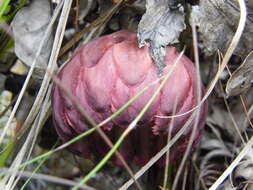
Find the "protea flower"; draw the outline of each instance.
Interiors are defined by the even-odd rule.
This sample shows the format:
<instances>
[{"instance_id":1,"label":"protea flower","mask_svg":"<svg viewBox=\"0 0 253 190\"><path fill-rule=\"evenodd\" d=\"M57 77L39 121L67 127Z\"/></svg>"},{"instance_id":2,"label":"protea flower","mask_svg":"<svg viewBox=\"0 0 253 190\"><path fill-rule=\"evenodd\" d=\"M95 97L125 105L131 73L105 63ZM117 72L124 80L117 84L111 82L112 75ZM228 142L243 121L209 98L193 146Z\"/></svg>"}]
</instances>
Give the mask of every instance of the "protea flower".
<instances>
[{"instance_id":1,"label":"protea flower","mask_svg":"<svg viewBox=\"0 0 253 190\"><path fill-rule=\"evenodd\" d=\"M58 76L66 88L69 89L89 115L98 123L104 120L126 103L134 95L146 86L159 78L157 68L149 55L147 47L143 48L138 48L135 32L120 31L112 34L104 36L90 42L79 49L68 64L61 70ZM172 137L183 126L191 114L175 118L172 125L170 125L171 119L164 119L156 117L156 115L169 116L176 110L174 114L178 114L183 113L193 108L197 104L196 95L196 75L194 66L188 58L183 56L180 60L171 76L165 85L138 124L121 146L120 151L123 156L128 162L132 162L138 165L143 165L163 147L167 141L168 131L171 131ZM56 130L63 141L67 141L72 138L90 128L90 127L68 98L56 84L53 90L53 113ZM160 84L158 83L147 90L124 111L113 120L102 127L104 131L114 143L120 135L133 120L148 101ZM91 155L102 156L106 154L109 148L97 133L93 133L71 146L70 149L79 155L89 159ZM192 124L170 151L170 161L177 159L179 155L185 151L191 132ZM166 66L163 72L166 74L179 54L174 47L167 47L165 62ZM196 136L193 147L197 144L200 138L204 124L207 107L205 103L201 108L200 113L200 118ZM115 156L112 161L117 164L121 163Z\"/></svg>"}]
</instances>

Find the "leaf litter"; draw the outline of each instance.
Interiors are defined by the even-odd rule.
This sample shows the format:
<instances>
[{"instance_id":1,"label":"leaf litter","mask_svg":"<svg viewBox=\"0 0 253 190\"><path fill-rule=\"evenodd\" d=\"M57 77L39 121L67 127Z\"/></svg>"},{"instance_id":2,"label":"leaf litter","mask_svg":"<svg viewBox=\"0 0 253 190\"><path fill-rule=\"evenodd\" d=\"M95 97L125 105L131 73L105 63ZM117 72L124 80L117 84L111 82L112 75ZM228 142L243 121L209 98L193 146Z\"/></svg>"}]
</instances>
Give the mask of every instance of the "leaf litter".
<instances>
[{"instance_id":1,"label":"leaf litter","mask_svg":"<svg viewBox=\"0 0 253 190\"><path fill-rule=\"evenodd\" d=\"M164 47L169 44L173 44L178 48L190 43L182 40L182 35L187 35L189 40L192 38L188 23L190 14L198 26L198 46L200 53L200 62L202 77L205 84L209 83L207 75L211 72L208 63L218 51L225 52L236 30L239 19L240 9L236 0L228 1L219 1L215 0L201 1L193 6L193 1L176 1L172 7L168 0L156 1L147 0L147 2L138 0L121 6L108 22L102 22L99 32L94 28L93 32L87 32L85 40L95 38L103 34L107 34L120 29L130 29L138 32L139 38L140 46L146 45L150 48L150 53L161 71L163 67ZM206 123L207 127L202 140L202 144L196 152L192 155L192 160L202 172L198 175L188 176L188 178L194 177L197 181L193 188L189 186L189 189L204 189L203 185L198 178L202 178L207 189L216 180L244 146L234 125L236 124L245 142L249 139L252 134L252 130L249 125L241 100L238 96L226 98L230 111L227 108L224 102L224 92L226 85L229 86L228 77L224 77L221 81L222 86L218 85L209 98L209 115ZM33 60L38 49L38 44L41 40L45 32L45 27L48 23L56 4L49 1L34 1L34 8L27 6L25 11L20 10L16 15L12 23L14 37L17 41L13 50L18 58L30 67ZM243 62L248 63L247 55L252 51L253 32L252 23L252 15L253 7L251 1L246 1L248 11L246 27L233 56L228 65L232 72L232 76L229 80L236 79L243 82L240 78L245 77L245 73L251 73L251 67L243 66L239 67ZM74 21L78 20L79 25L77 30L89 26L101 14L110 10L114 3L109 1L87 1L79 7L73 3L71 11L74 13L79 9L79 14L70 14L71 21L66 29L74 31L71 35L75 36ZM250 153L245 157L235 170L232 178L226 180L219 189L228 189L234 186L241 188L250 188L252 161ZM109 163L108 167L97 174L93 179L91 184L98 189L112 189L111 184L104 184L101 188L100 180L117 181L112 187L117 190L126 178L126 172L121 168L112 167ZM64 170L62 166L67 165L70 171L77 171L67 177L76 180L83 174L75 161L69 165L69 160L62 158L60 154L61 162L58 170L52 174L60 177ZM51 52L52 42L52 36L49 36L42 50L41 58L43 61L39 63L36 67L40 69L46 67ZM246 109L249 110L248 115L252 118L252 95L251 83L247 82L247 91L243 89L239 94L242 94ZM58 60L59 66L73 53L75 48L73 46L68 53ZM52 173L53 165L45 165L46 169L45 172ZM22 47L22 43L26 44L32 52L26 51L27 49ZM59 159L53 156L48 158L51 162ZM191 57L191 49L189 46L186 53ZM142 177L142 186L149 182ZM81 161L82 168L90 164ZM3 72L4 77L10 75L12 71L8 73ZM32 96L36 96L37 88L33 93L29 92ZM2 84L1 94L5 93L4 88ZM71 157L71 153L66 153L66 157ZM34 156L41 154L35 151ZM41 5L36 8L35 3L37 3ZM36 143L35 150L40 146ZM67 37L62 42L67 43ZM6 122L6 116L1 118ZM218 59L214 64L219 65ZM191 167L190 162L185 165ZM44 125L43 130L48 130ZM134 168L136 172L140 168ZM23 40L21 44L17 42ZM44 6L43 10L40 6ZM0 64L4 64L0 60ZM217 89L221 89L218 93Z\"/></svg>"}]
</instances>

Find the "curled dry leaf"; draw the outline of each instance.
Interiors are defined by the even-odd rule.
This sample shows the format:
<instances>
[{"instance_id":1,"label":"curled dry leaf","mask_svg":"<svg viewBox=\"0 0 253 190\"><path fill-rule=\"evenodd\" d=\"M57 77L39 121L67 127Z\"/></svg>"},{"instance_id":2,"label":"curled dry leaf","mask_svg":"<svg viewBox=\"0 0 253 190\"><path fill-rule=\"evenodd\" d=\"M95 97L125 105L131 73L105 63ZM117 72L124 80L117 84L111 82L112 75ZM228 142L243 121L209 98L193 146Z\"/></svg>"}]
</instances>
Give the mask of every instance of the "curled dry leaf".
<instances>
[{"instance_id":1,"label":"curled dry leaf","mask_svg":"<svg viewBox=\"0 0 253 190\"><path fill-rule=\"evenodd\" d=\"M234 96L238 95L247 90L248 90L252 83L253 79L253 50L246 58L240 67L237 68L236 71L234 71L232 75L228 81L226 87L226 93L228 97L230 96Z\"/></svg>"},{"instance_id":2,"label":"curled dry leaf","mask_svg":"<svg viewBox=\"0 0 253 190\"><path fill-rule=\"evenodd\" d=\"M128 100L145 87L158 79L157 69L148 53L148 47L138 48L135 32L120 31L110 35L104 36L92 41L80 48L72 59L60 72L58 76L67 89L75 96L90 117L99 123L106 119L128 102ZM172 136L176 134L186 122L190 118L191 114L184 115L173 120L173 125L170 125L172 119L164 118L159 118L155 115L172 115L175 106L176 108L175 114L185 113L197 105L197 81L195 67L187 57L183 56L178 63L173 73L139 122L136 127L120 147L120 151L125 159L138 165L143 165L163 147L167 142L168 133L170 130ZM54 121L57 132L63 141L67 141L90 128L89 124L81 115L69 99L58 86L54 86L52 100ZM160 84L156 83L135 100L132 104L113 120L101 127L112 141L117 140L122 133L135 118L138 114L148 102ZM71 150L84 157L90 158L92 154L100 157L106 154L109 148L97 133L87 136L71 146ZM194 121L188 128L172 148L170 154L170 160L175 161L186 150ZM174 47L166 47L165 67L164 72L168 73L179 54ZM200 116L197 130L193 145L194 146L198 143L204 126L207 105L205 102L200 111ZM115 157L112 162L120 165L122 163Z\"/></svg>"},{"instance_id":3,"label":"curled dry leaf","mask_svg":"<svg viewBox=\"0 0 253 190\"><path fill-rule=\"evenodd\" d=\"M153 59L161 72L166 65L164 63L164 58L166 53L165 46L171 44L178 42L178 38L180 34L186 27L184 22L185 18L184 11L182 5L175 9L171 9L169 6L168 0L162 0L158 1L150 0L146 0L146 13L143 15L138 27L138 34L137 34L140 47L144 46L146 42L149 44L149 48L150 54Z\"/></svg>"}]
</instances>

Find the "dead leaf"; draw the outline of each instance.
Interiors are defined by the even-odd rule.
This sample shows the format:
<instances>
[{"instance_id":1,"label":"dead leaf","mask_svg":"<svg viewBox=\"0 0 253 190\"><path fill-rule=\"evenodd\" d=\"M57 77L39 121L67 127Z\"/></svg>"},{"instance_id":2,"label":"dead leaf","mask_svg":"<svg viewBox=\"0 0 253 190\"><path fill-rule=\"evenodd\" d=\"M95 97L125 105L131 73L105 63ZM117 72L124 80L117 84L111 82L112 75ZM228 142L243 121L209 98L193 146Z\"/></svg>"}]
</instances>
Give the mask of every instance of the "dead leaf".
<instances>
[{"instance_id":1,"label":"dead leaf","mask_svg":"<svg viewBox=\"0 0 253 190\"><path fill-rule=\"evenodd\" d=\"M199 44L207 55L211 55L218 50L225 52L232 39L237 28L240 16L240 11L239 6L236 0L227 1L213 0L208 0L206 1L200 1L199 6L193 6L192 8L191 17L198 26L198 30L200 34L200 42ZM234 54L239 56L244 57L253 49L253 18L248 15L248 17L244 32L234 53ZM248 7L249 12L251 7Z\"/></svg>"},{"instance_id":2,"label":"dead leaf","mask_svg":"<svg viewBox=\"0 0 253 190\"><path fill-rule=\"evenodd\" d=\"M161 72L164 66L165 66L163 62L166 53L165 48L166 45L176 43L178 42L178 38L181 32L186 28L185 22L185 16L183 7L179 4L177 8L170 8L168 0L152 1L154 0L146 0L146 12L143 16L138 26L138 31L137 35L140 47L143 47L148 42L150 49L150 54Z\"/></svg>"},{"instance_id":3,"label":"dead leaf","mask_svg":"<svg viewBox=\"0 0 253 190\"><path fill-rule=\"evenodd\" d=\"M15 16L12 22L12 27L15 43L15 52L19 59L21 59L27 66L31 66L37 52L42 39L45 33L45 31L49 23L51 16L51 9L49 0L33 0L30 5L19 10ZM52 35L46 39L40 55L40 63L35 66L38 68L45 68L51 52L52 44Z\"/></svg>"},{"instance_id":4,"label":"dead leaf","mask_svg":"<svg viewBox=\"0 0 253 190\"><path fill-rule=\"evenodd\" d=\"M237 68L232 74L232 75L228 81L226 87L226 93L228 97L230 96L234 96L238 95L247 90L248 90L252 83L253 79L253 50L246 58L240 67Z\"/></svg>"}]
</instances>

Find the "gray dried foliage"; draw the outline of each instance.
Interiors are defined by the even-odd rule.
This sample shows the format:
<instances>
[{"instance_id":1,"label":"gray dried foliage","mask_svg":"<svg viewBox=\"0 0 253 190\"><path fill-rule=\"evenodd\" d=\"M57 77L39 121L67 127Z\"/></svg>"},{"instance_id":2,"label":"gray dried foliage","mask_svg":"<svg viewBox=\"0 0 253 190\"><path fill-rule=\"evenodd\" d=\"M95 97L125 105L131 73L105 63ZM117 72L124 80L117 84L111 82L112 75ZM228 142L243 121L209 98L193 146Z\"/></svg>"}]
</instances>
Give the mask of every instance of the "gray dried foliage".
<instances>
[{"instance_id":1,"label":"gray dried foliage","mask_svg":"<svg viewBox=\"0 0 253 190\"><path fill-rule=\"evenodd\" d=\"M178 42L178 38L181 32L186 28L185 21L185 16L183 7L179 5L178 7L174 8L170 8L168 0L146 0L146 13L143 15L138 27L138 31L137 35L140 47L143 47L147 43L149 44L150 54L154 60L158 67L161 72L165 64L163 62L165 54L165 46L171 44Z\"/></svg>"},{"instance_id":2,"label":"gray dried foliage","mask_svg":"<svg viewBox=\"0 0 253 190\"><path fill-rule=\"evenodd\" d=\"M227 83L226 88L226 93L228 97L231 96L235 96L247 91L251 86L253 79L253 50L245 59L241 65L235 70L230 78Z\"/></svg>"},{"instance_id":3,"label":"gray dried foliage","mask_svg":"<svg viewBox=\"0 0 253 190\"><path fill-rule=\"evenodd\" d=\"M247 190L252 190L253 188L253 183L252 185L253 177L253 165L252 163L253 159L252 155L253 151L251 148L250 150L244 158L235 169L233 177L235 182L237 182L236 184L238 188L239 188Z\"/></svg>"},{"instance_id":4,"label":"gray dried foliage","mask_svg":"<svg viewBox=\"0 0 253 190\"><path fill-rule=\"evenodd\" d=\"M33 0L29 6L25 7L18 11L13 20L11 25L12 27L15 43L15 52L18 58L24 62L27 66L31 66L35 57L37 51L42 40L51 17L51 8L49 0ZM40 62L35 66L38 68L45 68L47 64L51 51L52 44L53 40L52 41L52 35L46 39L40 55Z\"/></svg>"},{"instance_id":5,"label":"gray dried foliage","mask_svg":"<svg viewBox=\"0 0 253 190\"><path fill-rule=\"evenodd\" d=\"M207 55L211 55L218 50L225 52L231 40L235 33L236 29L238 25L240 14L239 6L236 0L206 0L204 1L200 1L199 6L193 6L192 8L191 19L198 25L200 34L200 39L202 48ZM249 14L244 32L236 49L234 54L239 56L244 57L253 49L253 17ZM248 7L248 12L252 12L252 4L249 0Z\"/></svg>"},{"instance_id":6,"label":"gray dried foliage","mask_svg":"<svg viewBox=\"0 0 253 190\"><path fill-rule=\"evenodd\" d=\"M229 101L229 105L231 113L229 113L229 112L225 106L220 101L214 100L213 99L212 104L209 104L209 108L210 112L207 118L207 123L223 128L230 137L233 137L233 141L237 141L241 138L238 135L237 127L238 128L240 132L244 132L247 128L249 124L247 117L243 109L243 107L239 97L234 97L233 99ZM245 93L243 97L246 108L248 108L248 115L251 119L253 116L252 104L253 100L253 89L248 89L250 90L246 93Z\"/></svg>"}]
</instances>

